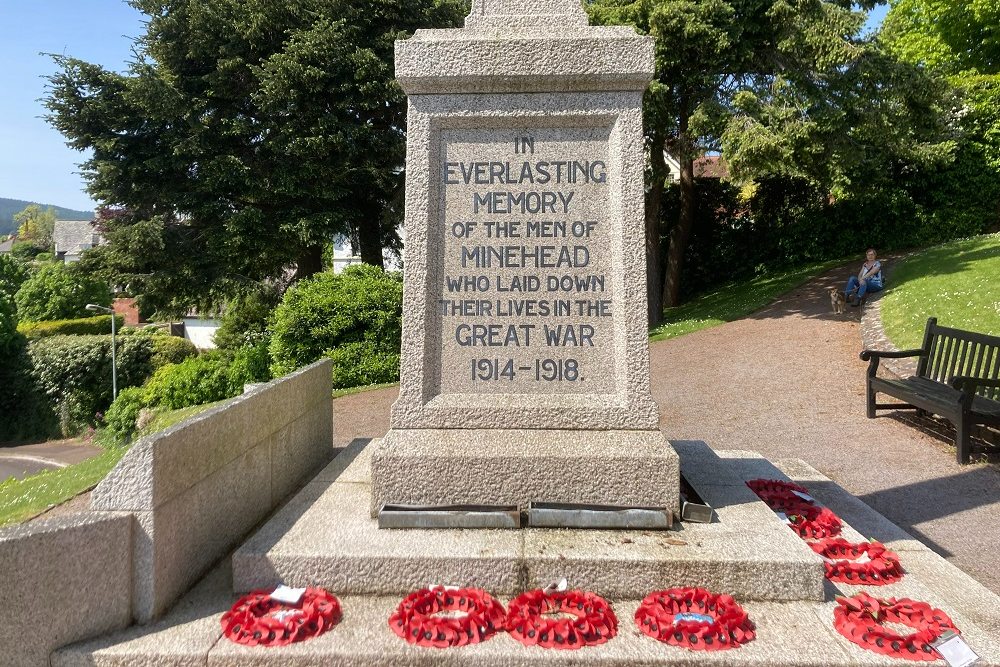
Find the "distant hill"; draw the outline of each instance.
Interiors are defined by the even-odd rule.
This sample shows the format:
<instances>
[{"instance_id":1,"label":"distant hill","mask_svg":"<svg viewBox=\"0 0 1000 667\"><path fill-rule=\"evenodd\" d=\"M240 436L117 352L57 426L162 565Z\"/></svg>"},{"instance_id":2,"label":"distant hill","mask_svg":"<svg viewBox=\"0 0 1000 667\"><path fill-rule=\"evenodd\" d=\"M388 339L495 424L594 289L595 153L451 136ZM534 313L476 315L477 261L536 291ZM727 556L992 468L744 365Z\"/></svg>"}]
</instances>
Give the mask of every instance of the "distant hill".
<instances>
[{"instance_id":1,"label":"distant hill","mask_svg":"<svg viewBox=\"0 0 1000 667\"><path fill-rule=\"evenodd\" d=\"M29 205L37 202L0 198L0 236L10 234L17 230L13 221L13 217ZM56 206L51 207L55 209L58 219L79 220L91 220L94 216L94 211L78 211ZM47 209L51 205L39 204L43 209Z\"/></svg>"}]
</instances>

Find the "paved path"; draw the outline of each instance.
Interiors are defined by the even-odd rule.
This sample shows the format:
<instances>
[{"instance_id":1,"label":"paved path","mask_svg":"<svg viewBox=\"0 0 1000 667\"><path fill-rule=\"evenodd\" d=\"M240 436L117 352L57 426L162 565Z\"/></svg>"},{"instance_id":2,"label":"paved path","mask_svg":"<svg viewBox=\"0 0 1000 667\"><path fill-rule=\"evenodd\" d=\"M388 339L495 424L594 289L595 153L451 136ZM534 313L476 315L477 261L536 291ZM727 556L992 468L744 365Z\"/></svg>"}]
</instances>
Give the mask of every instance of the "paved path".
<instances>
[{"instance_id":1,"label":"paved path","mask_svg":"<svg viewBox=\"0 0 1000 667\"><path fill-rule=\"evenodd\" d=\"M71 465L101 454L103 450L95 446L82 444L74 440L65 440L13 447L0 447L0 481L13 477L20 479L45 470Z\"/></svg>"},{"instance_id":2,"label":"paved path","mask_svg":"<svg viewBox=\"0 0 1000 667\"><path fill-rule=\"evenodd\" d=\"M945 438L931 436L890 415L869 421L865 416L864 378L867 364L860 361L859 312L852 308L843 316L832 315L826 288L842 283L854 265L831 272L788 294L766 308L742 320L651 345L652 391L661 408L661 428L670 439L703 440L714 448L755 450L772 459L800 457L1000 595L1000 568L995 567L997 545L1000 541L1000 467L986 464L959 466ZM335 436L339 444L356 437L378 437L388 429L388 409L397 394L395 388L348 396L335 401Z\"/></svg>"}]
</instances>

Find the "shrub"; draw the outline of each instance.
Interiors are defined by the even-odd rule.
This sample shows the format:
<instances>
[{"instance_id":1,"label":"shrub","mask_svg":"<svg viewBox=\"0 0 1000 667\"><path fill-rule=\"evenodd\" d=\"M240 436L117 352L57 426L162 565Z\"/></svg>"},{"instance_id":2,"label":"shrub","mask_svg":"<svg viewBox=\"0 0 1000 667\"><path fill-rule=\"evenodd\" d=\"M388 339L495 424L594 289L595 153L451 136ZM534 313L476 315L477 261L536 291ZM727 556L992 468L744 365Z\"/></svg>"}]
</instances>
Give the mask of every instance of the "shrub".
<instances>
[{"instance_id":1,"label":"shrub","mask_svg":"<svg viewBox=\"0 0 1000 667\"><path fill-rule=\"evenodd\" d=\"M28 268L24 264L8 254L0 254L0 293L5 293L13 297L29 276Z\"/></svg>"},{"instance_id":2,"label":"shrub","mask_svg":"<svg viewBox=\"0 0 1000 667\"><path fill-rule=\"evenodd\" d=\"M245 384L267 382L272 378L270 371L270 358L266 341L253 345L249 345L242 348L233 353L227 372L229 379L231 395L237 395L242 392Z\"/></svg>"},{"instance_id":3,"label":"shrub","mask_svg":"<svg viewBox=\"0 0 1000 667\"><path fill-rule=\"evenodd\" d=\"M6 293L0 292L0 365L8 351L14 344L17 334L17 312L16 305L12 297Z\"/></svg>"},{"instance_id":4,"label":"shrub","mask_svg":"<svg viewBox=\"0 0 1000 667\"><path fill-rule=\"evenodd\" d=\"M64 433L70 432L84 425L95 425L97 414L106 410L112 402L111 336L53 336L29 342L28 349L32 364L31 375L39 392L47 397L52 408L59 417ZM152 341L146 335L119 338L116 353L118 389L141 385L151 374Z\"/></svg>"},{"instance_id":5,"label":"shrub","mask_svg":"<svg viewBox=\"0 0 1000 667\"><path fill-rule=\"evenodd\" d=\"M22 284L15 297L21 321L46 321L75 318L86 312L85 307L89 302L108 307L111 302L111 295L107 286L99 281L85 274L74 265L64 265L60 263L51 263L43 266Z\"/></svg>"},{"instance_id":6,"label":"shrub","mask_svg":"<svg viewBox=\"0 0 1000 667\"><path fill-rule=\"evenodd\" d=\"M158 369L145 387L146 402L151 406L177 409L222 400L231 396L231 385L226 361L219 355L206 354L199 357L187 359L178 364L169 364Z\"/></svg>"},{"instance_id":7,"label":"shrub","mask_svg":"<svg viewBox=\"0 0 1000 667\"><path fill-rule=\"evenodd\" d=\"M31 261L39 254L44 251L32 242L28 241L14 242L11 251L11 256L16 259L25 262Z\"/></svg>"},{"instance_id":8,"label":"shrub","mask_svg":"<svg viewBox=\"0 0 1000 667\"><path fill-rule=\"evenodd\" d=\"M117 398L110 406L105 416L105 423L115 445L122 445L128 443L136 431L138 419L142 410L146 406L145 391L139 387L130 387L120 391Z\"/></svg>"},{"instance_id":9,"label":"shrub","mask_svg":"<svg viewBox=\"0 0 1000 667\"><path fill-rule=\"evenodd\" d=\"M192 342L184 338L161 334L150 335L153 347L152 365L155 371L169 364L178 364L190 358L197 356L198 350Z\"/></svg>"},{"instance_id":10,"label":"shrub","mask_svg":"<svg viewBox=\"0 0 1000 667\"><path fill-rule=\"evenodd\" d=\"M385 377L387 362L394 354L398 360L401 342L402 286L399 276L368 265L354 265L339 274L322 273L302 281L289 289L274 314L270 347L273 375L280 376L315 361L325 355L335 359L335 363L346 364L360 362L366 364L370 372L339 368L333 372L346 381L371 374ZM355 347L337 352L340 347L350 345Z\"/></svg>"},{"instance_id":11,"label":"shrub","mask_svg":"<svg viewBox=\"0 0 1000 667\"><path fill-rule=\"evenodd\" d=\"M39 391L32 377L32 361L27 349L27 342L22 335L15 334L5 350L0 352L0 417L0 442L11 442L47 438L58 434L58 422L48 400Z\"/></svg>"},{"instance_id":12,"label":"shrub","mask_svg":"<svg viewBox=\"0 0 1000 667\"><path fill-rule=\"evenodd\" d=\"M268 321L281 300L281 294L277 287L261 283L245 294L233 299L228 303L219 327L214 336L214 343L219 349L234 350L268 341Z\"/></svg>"},{"instance_id":13,"label":"shrub","mask_svg":"<svg viewBox=\"0 0 1000 667\"><path fill-rule=\"evenodd\" d=\"M338 389L393 382L399 378L400 353L387 352L363 342L343 345L331 351L327 354L333 361L333 388Z\"/></svg>"},{"instance_id":14,"label":"shrub","mask_svg":"<svg viewBox=\"0 0 1000 667\"><path fill-rule=\"evenodd\" d=\"M101 335L110 334L112 330L111 321L112 315L103 315L99 316L76 319L35 322L22 322L18 327L18 331L28 339L32 340L59 335ZM124 318L116 315L116 327L120 332L124 322Z\"/></svg>"}]
</instances>

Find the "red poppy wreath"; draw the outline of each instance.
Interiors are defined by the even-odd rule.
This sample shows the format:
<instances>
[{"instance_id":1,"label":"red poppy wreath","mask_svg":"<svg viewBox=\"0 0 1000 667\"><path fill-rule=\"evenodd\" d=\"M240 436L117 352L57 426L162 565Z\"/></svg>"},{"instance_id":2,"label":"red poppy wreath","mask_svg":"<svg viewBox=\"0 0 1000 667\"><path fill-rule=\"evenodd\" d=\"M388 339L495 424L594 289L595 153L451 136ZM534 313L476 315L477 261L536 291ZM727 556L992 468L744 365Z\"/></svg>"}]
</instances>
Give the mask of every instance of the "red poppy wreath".
<instances>
[{"instance_id":1,"label":"red poppy wreath","mask_svg":"<svg viewBox=\"0 0 1000 667\"><path fill-rule=\"evenodd\" d=\"M221 622L224 636L237 643L252 646L280 646L309 639L322 634L337 624L341 617L341 607L336 597L321 588L307 588L298 605L291 605L273 599L267 591L254 591L242 597L222 617Z\"/></svg>"},{"instance_id":2,"label":"red poppy wreath","mask_svg":"<svg viewBox=\"0 0 1000 667\"><path fill-rule=\"evenodd\" d=\"M861 593L849 598L838 598L834 613L834 626L837 631L852 642L872 651L889 656L920 661L932 661L940 658L932 644L947 630L959 633L953 622L943 611L931 607L927 603L904 599L879 599ZM900 624L913 628L915 632L903 635L885 627L886 622Z\"/></svg>"},{"instance_id":3,"label":"red poppy wreath","mask_svg":"<svg viewBox=\"0 0 1000 667\"><path fill-rule=\"evenodd\" d=\"M393 632L411 644L440 648L453 647L479 643L488 639L504 628L506 614L503 606L485 591L472 588L450 588L437 586L413 592L403 599L388 621Z\"/></svg>"},{"instance_id":4,"label":"red poppy wreath","mask_svg":"<svg viewBox=\"0 0 1000 667\"><path fill-rule=\"evenodd\" d=\"M549 592L534 590L521 594L508 605L507 631L518 641L527 646L536 645L544 648L573 649L602 644L615 636L617 632L617 619L609 603L595 594L576 590Z\"/></svg>"},{"instance_id":5,"label":"red poppy wreath","mask_svg":"<svg viewBox=\"0 0 1000 667\"><path fill-rule=\"evenodd\" d=\"M742 607L729 595L713 593L699 588L677 588L650 593L641 603L635 614L635 622L643 633L661 642L694 650L722 650L734 648L751 641L755 638L755 627Z\"/></svg>"},{"instance_id":6,"label":"red poppy wreath","mask_svg":"<svg viewBox=\"0 0 1000 667\"><path fill-rule=\"evenodd\" d=\"M879 542L861 543L856 544L840 538L826 538L810 544L813 550L825 559L825 577L833 582L879 586L893 583L901 580L904 573L897 554L889 550Z\"/></svg>"}]
</instances>

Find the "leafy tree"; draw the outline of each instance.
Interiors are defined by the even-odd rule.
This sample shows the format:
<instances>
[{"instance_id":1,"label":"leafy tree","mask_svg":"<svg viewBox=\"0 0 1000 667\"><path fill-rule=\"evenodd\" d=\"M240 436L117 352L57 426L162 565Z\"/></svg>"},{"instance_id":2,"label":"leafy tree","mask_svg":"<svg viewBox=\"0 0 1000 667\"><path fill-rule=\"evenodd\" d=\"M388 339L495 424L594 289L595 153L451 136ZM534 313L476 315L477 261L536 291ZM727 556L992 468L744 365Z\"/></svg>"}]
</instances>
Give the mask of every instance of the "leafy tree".
<instances>
[{"instance_id":1,"label":"leafy tree","mask_svg":"<svg viewBox=\"0 0 1000 667\"><path fill-rule=\"evenodd\" d=\"M109 307L111 302L111 295L106 285L90 276L73 264L51 263L43 266L20 287L15 296L19 315L23 321L42 321L71 319L88 314L84 307L90 303Z\"/></svg>"},{"instance_id":2,"label":"leafy tree","mask_svg":"<svg viewBox=\"0 0 1000 667\"><path fill-rule=\"evenodd\" d=\"M55 209L51 207L43 210L41 206L31 203L20 212L14 215L14 221L18 228L18 238L24 241L31 241L34 245L43 250L48 249L52 246L52 237L57 216Z\"/></svg>"},{"instance_id":3,"label":"leafy tree","mask_svg":"<svg viewBox=\"0 0 1000 667\"><path fill-rule=\"evenodd\" d=\"M598 23L627 23L655 38L656 74L645 100L646 141L650 156L647 193L647 251L651 321L659 321L662 307L678 304L685 252L697 212L693 161L705 151L722 149L738 178L786 172L830 184L841 177L841 160L863 161L872 147L845 132L863 104L872 104L872 95L893 83L894 73L861 34L866 12L877 0L854 3L847 0L596 0L590 4L591 18ZM660 226L668 170L662 155L666 149L681 162L678 219L670 226L665 270L661 271ZM872 115L890 117L877 103ZM907 150L916 150L900 137ZM947 153L947 146L934 154Z\"/></svg>"},{"instance_id":4,"label":"leafy tree","mask_svg":"<svg viewBox=\"0 0 1000 667\"><path fill-rule=\"evenodd\" d=\"M69 57L55 57L58 67L46 102L52 123L76 149L94 151L83 167L91 196L120 210L102 222L108 245L92 254L113 282L145 296L144 305L176 312L208 300L218 304L247 284L282 275L288 266L297 265L299 278L321 269L322 245L335 233L357 232L364 261L381 266L383 238L396 228L397 208L390 205L403 183L398 173L404 158L405 98L393 77L393 43L418 28L457 25L465 12L462 0L131 0L148 18L146 32L136 43L137 60L124 75Z\"/></svg>"},{"instance_id":5,"label":"leafy tree","mask_svg":"<svg viewBox=\"0 0 1000 667\"><path fill-rule=\"evenodd\" d=\"M17 337L17 328L18 318L16 305L13 296L0 290L0 356L5 357L14 344Z\"/></svg>"},{"instance_id":6,"label":"leafy tree","mask_svg":"<svg viewBox=\"0 0 1000 667\"><path fill-rule=\"evenodd\" d=\"M970 227L977 232L976 219L987 228L996 227L1000 221L1000 212L996 204L1000 197L1000 6L991 0L970 0L952 3L929 0L898 0L892 4L879 37L884 45L900 59L946 79L960 95L954 126L960 130L954 166L949 169L928 174L920 181L918 191L940 214L940 224L949 225L958 231Z\"/></svg>"}]
</instances>

